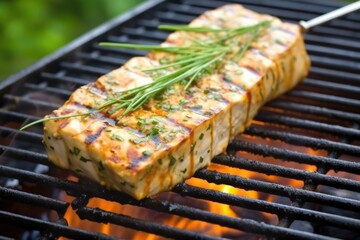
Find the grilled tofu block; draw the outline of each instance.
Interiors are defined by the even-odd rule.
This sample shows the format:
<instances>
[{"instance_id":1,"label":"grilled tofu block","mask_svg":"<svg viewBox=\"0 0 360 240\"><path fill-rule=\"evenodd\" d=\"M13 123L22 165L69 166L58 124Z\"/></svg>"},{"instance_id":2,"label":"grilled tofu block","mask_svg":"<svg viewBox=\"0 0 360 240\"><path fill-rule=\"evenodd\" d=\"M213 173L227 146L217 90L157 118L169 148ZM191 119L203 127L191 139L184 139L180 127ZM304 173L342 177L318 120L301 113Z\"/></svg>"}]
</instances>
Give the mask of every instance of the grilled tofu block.
<instances>
[{"instance_id":1,"label":"grilled tofu block","mask_svg":"<svg viewBox=\"0 0 360 240\"><path fill-rule=\"evenodd\" d=\"M225 151L228 142L248 126L260 107L266 102L292 88L307 75L310 63L304 45L299 26L283 22L271 16L258 14L235 4L230 4L205 13L190 23L191 26L201 26L227 28L251 25L266 20L271 20L271 24L258 39L254 41L249 49L240 60L226 60L216 71L197 80L188 91L184 91L184 86L176 84L168 89L160 98L152 99L142 108L124 116L122 109L111 112L105 110L95 111L90 115L53 120L44 122L44 142L50 161L60 167L73 170L110 188L125 192L137 199L141 199L172 188L176 184L192 176L196 170L208 166L215 155ZM46 117L64 116L89 112L107 99L113 97L118 93L153 81L152 77L141 69L158 66L162 58L172 56L164 53L152 52L148 56L132 58L123 66L76 90L65 104ZM176 32L169 35L164 44L181 46L189 41L191 33L185 32ZM202 38L206 39L207 35L203 33Z\"/></svg>"}]
</instances>

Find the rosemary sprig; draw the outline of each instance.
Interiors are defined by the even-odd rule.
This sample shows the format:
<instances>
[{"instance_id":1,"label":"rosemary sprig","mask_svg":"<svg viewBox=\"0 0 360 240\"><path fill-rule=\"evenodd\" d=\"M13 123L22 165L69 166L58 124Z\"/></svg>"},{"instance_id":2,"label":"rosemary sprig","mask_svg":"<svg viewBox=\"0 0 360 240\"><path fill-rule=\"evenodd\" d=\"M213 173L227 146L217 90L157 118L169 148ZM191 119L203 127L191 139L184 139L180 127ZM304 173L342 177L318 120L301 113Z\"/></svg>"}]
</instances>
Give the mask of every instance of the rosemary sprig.
<instances>
[{"instance_id":1,"label":"rosemary sprig","mask_svg":"<svg viewBox=\"0 0 360 240\"><path fill-rule=\"evenodd\" d=\"M160 29L168 30L185 31L197 33L207 33L212 34L208 39L202 42L196 42L190 45L177 47L142 45L138 45L119 43L100 43L100 46L130 48L140 50L144 50L168 52L176 55L175 59L169 63L161 66L143 70L144 71L156 71L162 69L176 68L175 70L154 79L151 83L129 90L124 91L122 95L105 103L104 107L114 105L110 111L111 114L125 107L124 115L139 108L151 98L155 95L160 93L169 88L168 87L186 80L185 90L200 76L207 73L209 69L215 69L217 64L234 50L234 44L238 44L238 38L247 33L250 33L245 42L234 55L233 53L230 59L239 58L246 52L251 43L258 35L262 28L269 25L269 21L264 21L254 25L244 27L225 29L219 29L203 27L194 27L179 25L175 26L163 25L159 26Z\"/></svg>"},{"instance_id":2,"label":"rosemary sprig","mask_svg":"<svg viewBox=\"0 0 360 240\"><path fill-rule=\"evenodd\" d=\"M172 54L175 58L167 63L148 69L143 69L144 72L156 72L160 70L166 70L164 74L154 77L153 81L147 84L128 90L119 93L120 96L107 98L105 102L86 113L74 114L64 116L45 118L32 122L20 128L22 130L39 123L47 121L63 119L82 116L89 116L95 111L101 111L110 107L109 114L113 113L121 109L125 109L123 115L127 114L139 108L153 97L158 94L163 92L171 86L177 83L185 83L184 89L186 90L191 84L202 76L207 74L218 67L224 59L230 59L232 60L241 58L254 40L259 34L261 30L269 25L270 21L263 21L259 23L249 26L234 28L222 29L207 27L194 27L183 25L160 25L159 28L163 30L193 32L193 33L208 34L206 40L200 40L195 37L192 40L192 44L185 46L178 46L142 45L122 43L100 43L100 46L126 48L140 50L166 52ZM239 44L241 38L246 39L240 47ZM234 54L233 51L237 48L239 48Z\"/></svg>"}]
</instances>

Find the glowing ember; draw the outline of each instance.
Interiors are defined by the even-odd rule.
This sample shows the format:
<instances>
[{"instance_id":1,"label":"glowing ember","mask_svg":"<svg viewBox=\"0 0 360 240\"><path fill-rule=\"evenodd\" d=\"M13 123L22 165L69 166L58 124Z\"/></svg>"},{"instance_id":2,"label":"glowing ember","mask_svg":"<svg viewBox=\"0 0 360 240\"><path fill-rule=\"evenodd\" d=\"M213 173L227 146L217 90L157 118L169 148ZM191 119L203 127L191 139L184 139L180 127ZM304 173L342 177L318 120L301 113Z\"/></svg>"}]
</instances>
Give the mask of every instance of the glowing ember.
<instances>
[{"instance_id":1,"label":"glowing ember","mask_svg":"<svg viewBox=\"0 0 360 240\"><path fill-rule=\"evenodd\" d=\"M206 200L189 197L184 197L172 192L166 192L152 198L156 201L173 204L174 208L167 213L131 205L125 205L96 198L92 198L86 206L90 208L99 208L105 211L129 217L146 222L153 222L173 228L220 237L241 238L248 234L238 230L203 221L194 220L176 215L176 213L172 214L172 210L176 210L176 207L182 205L233 218L249 219L274 225L279 224L279 220L276 214L234 206ZM167 239L167 238L110 223L103 224L80 219L74 210L69 209L65 216L71 226L79 227L88 230L100 232L113 236L129 239L146 239L150 240ZM216 191L246 198L288 205L292 204L289 198L264 192L252 190L247 190L228 185L210 183L205 180L196 177L186 180L187 185ZM208 171L234 176L246 179L251 179L272 184L277 184L281 186L289 186L300 189L304 187L304 182L301 180L266 174L256 170L255 171L213 163L208 167ZM278 159L254 154L244 151L231 153L245 161L251 161L266 164L281 166L285 166L290 169L302 170L308 172L313 172L317 170L316 166ZM289 150L319 156L326 156L328 152L321 150L314 150L306 147L287 144L281 141L269 141L265 139L244 134L237 137L237 140L257 144L278 148L285 148ZM71 201L74 199L66 199L66 201Z\"/></svg>"}]
</instances>

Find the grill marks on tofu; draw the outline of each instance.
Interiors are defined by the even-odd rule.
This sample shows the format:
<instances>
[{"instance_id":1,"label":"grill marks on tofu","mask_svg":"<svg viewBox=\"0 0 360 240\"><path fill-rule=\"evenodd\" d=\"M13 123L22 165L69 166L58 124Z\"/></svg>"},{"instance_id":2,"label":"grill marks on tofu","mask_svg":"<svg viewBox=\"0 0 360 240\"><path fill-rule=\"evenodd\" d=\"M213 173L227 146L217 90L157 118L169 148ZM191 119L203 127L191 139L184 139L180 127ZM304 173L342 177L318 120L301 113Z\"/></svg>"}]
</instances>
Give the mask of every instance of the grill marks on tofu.
<instances>
[{"instance_id":1,"label":"grill marks on tofu","mask_svg":"<svg viewBox=\"0 0 360 240\"><path fill-rule=\"evenodd\" d=\"M212 74L199 78L186 92L181 84L174 85L139 109L124 116L123 111L109 112L107 108L86 117L76 117L54 121L44 122L44 142L50 160L60 167L70 169L95 180L106 186L125 192L138 199L144 198L169 189L178 183L192 176L195 171L210 164L212 158L225 150L229 141L248 126L260 107L267 101L291 88L307 74L309 63L299 28L294 25L283 23L279 20L270 16L257 14L238 5L231 4L205 13L193 21L190 25L197 26L228 28L250 25L265 20L272 20L271 25L262 36L252 43L250 48L239 61L226 60ZM116 97L120 92L152 82L151 73L142 71L160 65L161 59L175 57L166 53L151 52L147 57L134 57L123 66L99 78L96 82L90 83L76 90L65 104L48 117L88 112L105 102L107 98ZM177 45L188 44L193 35L192 33L176 32L169 35L164 45ZM207 34L200 34L205 41Z\"/></svg>"}]
</instances>

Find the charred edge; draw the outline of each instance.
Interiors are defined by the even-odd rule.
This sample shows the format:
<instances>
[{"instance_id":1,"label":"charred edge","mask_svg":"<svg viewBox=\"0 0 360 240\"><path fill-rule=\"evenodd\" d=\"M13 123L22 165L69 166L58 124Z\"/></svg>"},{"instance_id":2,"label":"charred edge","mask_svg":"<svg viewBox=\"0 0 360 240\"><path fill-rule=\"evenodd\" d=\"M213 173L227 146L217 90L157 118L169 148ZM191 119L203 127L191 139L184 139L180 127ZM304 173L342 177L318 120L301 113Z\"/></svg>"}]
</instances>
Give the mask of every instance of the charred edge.
<instances>
[{"instance_id":1,"label":"charred edge","mask_svg":"<svg viewBox=\"0 0 360 240\"><path fill-rule=\"evenodd\" d=\"M170 118L166 119L173 124L179 126L189 134L192 132L192 129L188 127L179 121L178 121L175 119L168 119ZM179 112L181 112L180 110Z\"/></svg>"},{"instance_id":2,"label":"charred edge","mask_svg":"<svg viewBox=\"0 0 360 240\"><path fill-rule=\"evenodd\" d=\"M103 126L98 130L97 131L97 132L93 134L90 134L86 137L85 142L85 143L89 145L90 144L94 142L100 135L102 132L106 127L107 126Z\"/></svg>"},{"instance_id":3,"label":"charred edge","mask_svg":"<svg viewBox=\"0 0 360 240\"><path fill-rule=\"evenodd\" d=\"M260 78L263 74L256 69L252 68L254 67L248 66L242 66L245 68L250 72L255 75L259 77Z\"/></svg>"},{"instance_id":4,"label":"charred edge","mask_svg":"<svg viewBox=\"0 0 360 240\"><path fill-rule=\"evenodd\" d=\"M138 152L134 151L128 151L127 154L128 158L131 159L132 159L128 167L126 168L133 170L135 170L140 163L145 161L150 157L148 156L140 156Z\"/></svg>"},{"instance_id":5,"label":"charred edge","mask_svg":"<svg viewBox=\"0 0 360 240\"><path fill-rule=\"evenodd\" d=\"M233 82L232 79L228 79L224 76L222 79L222 83L227 86L230 91L238 90L236 91L239 93L245 93L246 89L244 87ZM225 76L225 73L224 74Z\"/></svg>"},{"instance_id":6,"label":"charred edge","mask_svg":"<svg viewBox=\"0 0 360 240\"><path fill-rule=\"evenodd\" d=\"M108 91L107 93L105 86L103 86L100 82L96 81L94 82L92 82L88 83L87 88L87 90L95 94L100 96L103 95L108 95Z\"/></svg>"}]
</instances>

